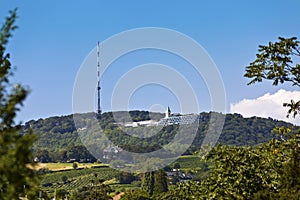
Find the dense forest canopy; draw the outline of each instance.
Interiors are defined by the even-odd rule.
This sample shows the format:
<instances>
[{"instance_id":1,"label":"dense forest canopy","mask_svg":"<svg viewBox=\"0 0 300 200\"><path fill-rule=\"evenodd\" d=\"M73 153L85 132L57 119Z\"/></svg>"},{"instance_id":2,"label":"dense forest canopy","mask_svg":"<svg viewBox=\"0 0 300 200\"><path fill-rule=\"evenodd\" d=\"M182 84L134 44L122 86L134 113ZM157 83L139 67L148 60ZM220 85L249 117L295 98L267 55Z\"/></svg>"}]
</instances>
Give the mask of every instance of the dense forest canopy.
<instances>
[{"instance_id":1,"label":"dense forest canopy","mask_svg":"<svg viewBox=\"0 0 300 200\"><path fill-rule=\"evenodd\" d=\"M48 154L50 158L44 159L48 161L65 161L75 156L69 152L74 152L83 145L78 135L78 127L75 126L72 115L67 116L51 117L46 119L32 120L26 123L23 128L25 131L30 128L38 135L38 139L34 144L34 151L38 154ZM100 133L104 134L117 145L131 152L149 152L161 148L161 145L168 143L174 136L178 129L178 125L170 125L162 128L160 127L158 133L156 127L127 127L125 132L149 134L154 136L141 139L136 137L133 137L123 133L122 129L119 128L120 125L115 124L112 112L103 113L102 118L99 122L103 130L96 130L92 124L91 120L95 117L94 113L83 114L81 126L85 128L84 132L92 137ZM219 139L219 143L223 144L241 146L251 146L266 142L277 136L272 130L276 127L286 126L287 127L292 127L292 124L268 118L269 119L257 117L244 118L239 114L226 114L224 127ZM207 113L204 112L200 114L201 118L196 136L193 143L185 154L191 154L198 150L206 133L211 112ZM133 121L149 120L153 115L157 121L164 116L160 113L150 113L146 111L131 111L130 115ZM85 159L88 154L86 151L79 151L83 154L75 157L79 159ZM89 154L88 159L92 158Z\"/></svg>"}]
</instances>

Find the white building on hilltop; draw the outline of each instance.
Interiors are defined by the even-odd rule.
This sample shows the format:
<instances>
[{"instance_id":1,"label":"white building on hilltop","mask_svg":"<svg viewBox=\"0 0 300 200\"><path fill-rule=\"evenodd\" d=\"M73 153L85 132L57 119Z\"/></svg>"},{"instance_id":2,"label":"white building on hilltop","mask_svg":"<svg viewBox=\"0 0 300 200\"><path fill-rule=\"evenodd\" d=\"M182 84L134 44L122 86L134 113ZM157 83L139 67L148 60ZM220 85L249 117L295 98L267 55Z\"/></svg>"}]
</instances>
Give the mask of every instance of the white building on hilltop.
<instances>
[{"instance_id":1,"label":"white building on hilltop","mask_svg":"<svg viewBox=\"0 0 300 200\"><path fill-rule=\"evenodd\" d=\"M170 109L168 105L166 112L165 113L165 118L161 119L157 124L157 125L164 126L178 124L178 125L183 124L192 124L199 123L200 117L200 115L192 114L180 115L182 114L172 114Z\"/></svg>"},{"instance_id":2,"label":"white building on hilltop","mask_svg":"<svg viewBox=\"0 0 300 200\"><path fill-rule=\"evenodd\" d=\"M168 106L166 111L165 113L165 117L158 121L150 120L134 122L127 122L123 124L122 125L126 127L130 127L149 126L165 126L179 124L177 125L186 124L195 124L199 123L200 117L200 115L198 114L187 114L183 115L178 113L175 114L171 113L170 107Z\"/></svg>"}]
</instances>

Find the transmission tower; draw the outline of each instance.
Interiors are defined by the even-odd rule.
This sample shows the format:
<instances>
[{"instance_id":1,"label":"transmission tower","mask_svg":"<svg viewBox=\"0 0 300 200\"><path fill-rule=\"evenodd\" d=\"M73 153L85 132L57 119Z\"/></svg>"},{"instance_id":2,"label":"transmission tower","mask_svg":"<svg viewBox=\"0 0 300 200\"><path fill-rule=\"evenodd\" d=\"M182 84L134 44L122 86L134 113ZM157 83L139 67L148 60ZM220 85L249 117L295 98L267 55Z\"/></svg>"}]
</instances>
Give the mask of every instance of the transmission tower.
<instances>
[{"instance_id":1,"label":"transmission tower","mask_svg":"<svg viewBox=\"0 0 300 200\"><path fill-rule=\"evenodd\" d=\"M100 97L100 88L101 90L100 83L100 45L98 40L97 49L97 96L98 94L97 99L98 100L97 104L98 108L97 106L97 119L101 119L101 112Z\"/></svg>"}]
</instances>

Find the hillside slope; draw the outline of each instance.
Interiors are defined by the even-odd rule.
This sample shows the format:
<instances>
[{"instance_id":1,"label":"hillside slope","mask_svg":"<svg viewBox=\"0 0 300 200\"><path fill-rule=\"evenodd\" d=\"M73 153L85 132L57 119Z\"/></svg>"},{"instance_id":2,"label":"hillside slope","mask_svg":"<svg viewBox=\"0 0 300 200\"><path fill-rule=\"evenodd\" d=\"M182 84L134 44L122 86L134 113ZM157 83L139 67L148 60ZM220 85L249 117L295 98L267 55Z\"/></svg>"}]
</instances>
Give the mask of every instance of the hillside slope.
<instances>
[{"instance_id":1,"label":"hillside slope","mask_svg":"<svg viewBox=\"0 0 300 200\"><path fill-rule=\"evenodd\" d=\"M109 112L103 114L99 124L103 130L98 130L91 124L95 117L94 113L83 114L80 127L84 127L84 133L90 137L98 137L94 134L104 134L115 143L124 148L130 151L137 152L143 151L145 152L154 150L159 148L173 139L178 129L178 125L171 125L158 130L157 135L153 128L146 127L128 128L125 131L138 132L143 132L143 134L154 134L154 136L141 139L127 135L122 133L122 129L114 123L113 113ZM46 119L32 120L28 122L24 125L24 130L30 128L38 135L38 139L34 145L34 150L37 151L46 150L50 152L59 152L63 151L68 152L75 146L82 146L82 143L78 135L78 127L75 126L72 115L67 116L51 117ZM219 139L220 143L224 144L241 146L244 145L254 145L268 141L276 136L271 130L277 126L292 126L292 124L268 118L253 117L251 118L244 118L239 114L226 114L225 118L225 122L222 133ZM198 149L201 144L205 134L206 134L211 113L206 113L204 112L200 114L202 121L200 121L198 130L192 146L189 150L190 153ZM146 111L131 111L130 114L132 121L138 121L147 120L155 118L157 121L164 116L160 113L150 113Z\"/></svg>"}]
</instances>

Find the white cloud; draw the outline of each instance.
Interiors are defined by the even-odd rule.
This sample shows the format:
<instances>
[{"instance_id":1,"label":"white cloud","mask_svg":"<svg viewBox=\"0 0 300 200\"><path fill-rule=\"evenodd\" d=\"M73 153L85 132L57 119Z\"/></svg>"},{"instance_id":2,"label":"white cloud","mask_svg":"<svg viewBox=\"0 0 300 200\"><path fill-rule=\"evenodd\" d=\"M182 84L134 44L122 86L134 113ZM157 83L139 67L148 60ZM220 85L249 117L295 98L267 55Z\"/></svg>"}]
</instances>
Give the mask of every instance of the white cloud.
<instances>
[{"instance_id":1,"label":"white cloud","mask_svg":"<svg viewBox=\"0 0 300 200\"><path fill-rule=\"evenodd\" d=\"M287 91L282 89L273 94L268 93L256 99L244 99L238 103L234 103L230 105L230 113L237 113L241 114L245 117L249 117L256 116L268 118L269 117L276 119L290 122L294 124L300 125L300 116L298 115L294 119L292 115L287 119L286 116L288 109L287 107L283 107L283 103L289 103L292 98L295 102L296 101L300 100L300 91Z\"/></svg>"}]
</instances>

